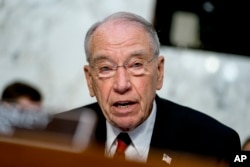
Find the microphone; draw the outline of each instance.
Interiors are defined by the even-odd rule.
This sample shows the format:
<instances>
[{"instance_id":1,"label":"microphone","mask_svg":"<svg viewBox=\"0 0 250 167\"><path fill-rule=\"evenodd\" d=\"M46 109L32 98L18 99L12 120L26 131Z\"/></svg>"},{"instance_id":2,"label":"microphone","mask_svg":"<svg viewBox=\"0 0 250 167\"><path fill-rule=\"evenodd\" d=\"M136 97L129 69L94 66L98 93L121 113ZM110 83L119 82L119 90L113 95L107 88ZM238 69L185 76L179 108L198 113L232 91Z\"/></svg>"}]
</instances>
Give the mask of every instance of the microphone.
<instances>
[{"instance_id":1,"label":"microphone","mask_svg":"<svg viewBox=\"0 0 250 167\"><path fill-rule=\"evenodd\" d=\"M85 150L88 145L90 144L91 138L92 138L95 127L97 120L97 116L95 112L92 109L86 108L81 109L83 110L80 116L79 122L76 129L75 133L73 137L73 148L79 150Z\"/></svg>"}]
</instances>

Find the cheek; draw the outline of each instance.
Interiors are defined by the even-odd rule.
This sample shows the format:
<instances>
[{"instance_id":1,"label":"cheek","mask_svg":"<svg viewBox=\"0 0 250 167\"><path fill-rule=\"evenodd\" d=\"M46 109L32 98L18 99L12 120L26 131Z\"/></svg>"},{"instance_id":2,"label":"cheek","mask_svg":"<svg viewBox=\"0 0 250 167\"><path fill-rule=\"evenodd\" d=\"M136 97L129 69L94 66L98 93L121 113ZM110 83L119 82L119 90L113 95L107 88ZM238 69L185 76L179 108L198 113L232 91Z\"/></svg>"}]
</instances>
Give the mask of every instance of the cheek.
<instances>
[{"instance_id":1,"label":"cheek","mask_svg":"<svg viewBox=\"0 0 250 167\"><path fill-rule=\"evenodd\" d=\"M140 104L141 106L142 111L141 112L150 110L148 109L151 107L147 105L151 103L155 96L156 90L156 84L154 76L151 76L146 79L135 82L134 83L134 88L139 96L141 100ZM146 113L141 113L144 114Z\"/></svg>"},{"instance_id":2,"label":"cheek","mask_svg":"<svg viewBox=\"0 0 250 167\"><path fill-rule=\"evenodd\" d=\"M151 93L154 93L156 90L156 81L155 76L148 76L147 78L139 80L134 82L134 86L135 88L142 98L146 98L146 97L154 95Z\"/></svg>"},{"instance_id":3,"label":"cheek","mask_svg":"<svg viewBox=\"0 0 250 167\"><path fill-rule=\"evenodd\" d=\"M107 104L108 98L109 98L112 87L112 85L110 84L105 83L105 85L103 82L100 82L93 84L95 94L98 101L98 102L103 103L105 103L101 105L103 105Z\"/></svg>"}]
</instances>

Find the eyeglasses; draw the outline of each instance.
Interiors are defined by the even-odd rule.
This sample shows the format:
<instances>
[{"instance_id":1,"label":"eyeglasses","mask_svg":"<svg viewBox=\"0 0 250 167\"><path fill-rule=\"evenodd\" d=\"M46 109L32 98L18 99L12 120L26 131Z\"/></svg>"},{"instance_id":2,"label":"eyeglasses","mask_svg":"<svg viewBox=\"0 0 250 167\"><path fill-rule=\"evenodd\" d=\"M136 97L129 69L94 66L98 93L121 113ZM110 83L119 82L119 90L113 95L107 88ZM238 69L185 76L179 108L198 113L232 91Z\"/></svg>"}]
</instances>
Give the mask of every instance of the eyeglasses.
<instances>
[{"instance_id":1,"label":"eyeglasses","mask_svg":"<svg viewBox=\"0 0 250 167\"><path fill-rule=\"evenodd\" d=\"M143 59L139 58L133 58L128 61L124 64L123 65L119 65L108 60L99 62L94 64L95 65L89 65L96 70L94 71L96 72L98 77L104 79L108 78L112 78L116 73L117 69L120 67L124 67L127 71L130 74L134 76L139 76L145 74L147 70L147 65L153 61L155 57L155 55L152 59L148 60Z\"/></svg>"}]
</instances>

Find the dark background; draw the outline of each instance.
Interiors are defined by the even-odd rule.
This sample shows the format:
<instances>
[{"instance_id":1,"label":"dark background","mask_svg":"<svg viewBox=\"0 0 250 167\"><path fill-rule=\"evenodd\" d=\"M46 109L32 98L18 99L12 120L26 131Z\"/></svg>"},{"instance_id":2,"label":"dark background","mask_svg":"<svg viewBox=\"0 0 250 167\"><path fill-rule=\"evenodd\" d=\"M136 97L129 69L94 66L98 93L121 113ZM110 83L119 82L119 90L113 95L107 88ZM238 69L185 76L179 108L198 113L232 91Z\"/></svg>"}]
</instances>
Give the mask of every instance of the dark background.
<instances>
[{"instance_id":1,"label":"dark background","mask_svg":"<svg viewBox=\"0 0 250 167\"><path fill-rule=\"evenodd\" d=\"M174 46L174 44L170 42L170 30L172 19L173 14L177 11L182 11L189 12L193 13L197 15L199 19L199 33L201 45L193 49L211 50L210 51L229 53L242 55L246 56L250 56L249 42L250 38L249 20L250 12L249 5L245 2L240 1L214 0L207 1L203 0L157 0L156 4L154 21L154 25L156 29L160 39L162 45ZM213 10L209 12L205 10L204 5L205 3L209 3L213 5Z\"/></svg>"}]
</instances>

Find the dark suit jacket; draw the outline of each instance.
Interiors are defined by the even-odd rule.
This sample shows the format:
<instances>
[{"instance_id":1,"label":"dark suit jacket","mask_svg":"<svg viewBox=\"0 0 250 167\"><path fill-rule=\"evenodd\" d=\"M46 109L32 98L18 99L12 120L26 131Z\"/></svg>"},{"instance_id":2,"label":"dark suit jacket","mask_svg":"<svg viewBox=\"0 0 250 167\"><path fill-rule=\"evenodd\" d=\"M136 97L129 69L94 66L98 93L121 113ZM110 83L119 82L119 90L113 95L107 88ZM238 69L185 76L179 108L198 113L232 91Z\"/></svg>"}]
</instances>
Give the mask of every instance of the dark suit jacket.
<instances>
[{"instance_id":1,"label":"dark suit jacket","mask_svg":"<svg viewBox=\"0 0 250 167\"><path fill-rule=\"evenodd\" d=\"M214 157L219 160L226 159L224 160L229 160L232 154L240 151L241 148L239 136L234 130L224 125L211 117L200 112L187 107L182 106L157 96L155 97L157 108L156 119L150 145L150 149L148 158L148 162L155 159L157 155L162 162L163 152L171 157L181 157L179 155L187 155L190 153L194 155L199 155L211 157ZM74 115L76 117L82 112L84 108L89 108L96 112L98 119L95 131L95 142L100 143L105 143L106 139L106 122L98 103L94 103L89 105L58 114L65 117ZM64 131L66 133L74 133L71 123L59 123L55 120L48 126L52 129L51 127L58 127L55 129Z\"/></svg>"}]
</instances>

